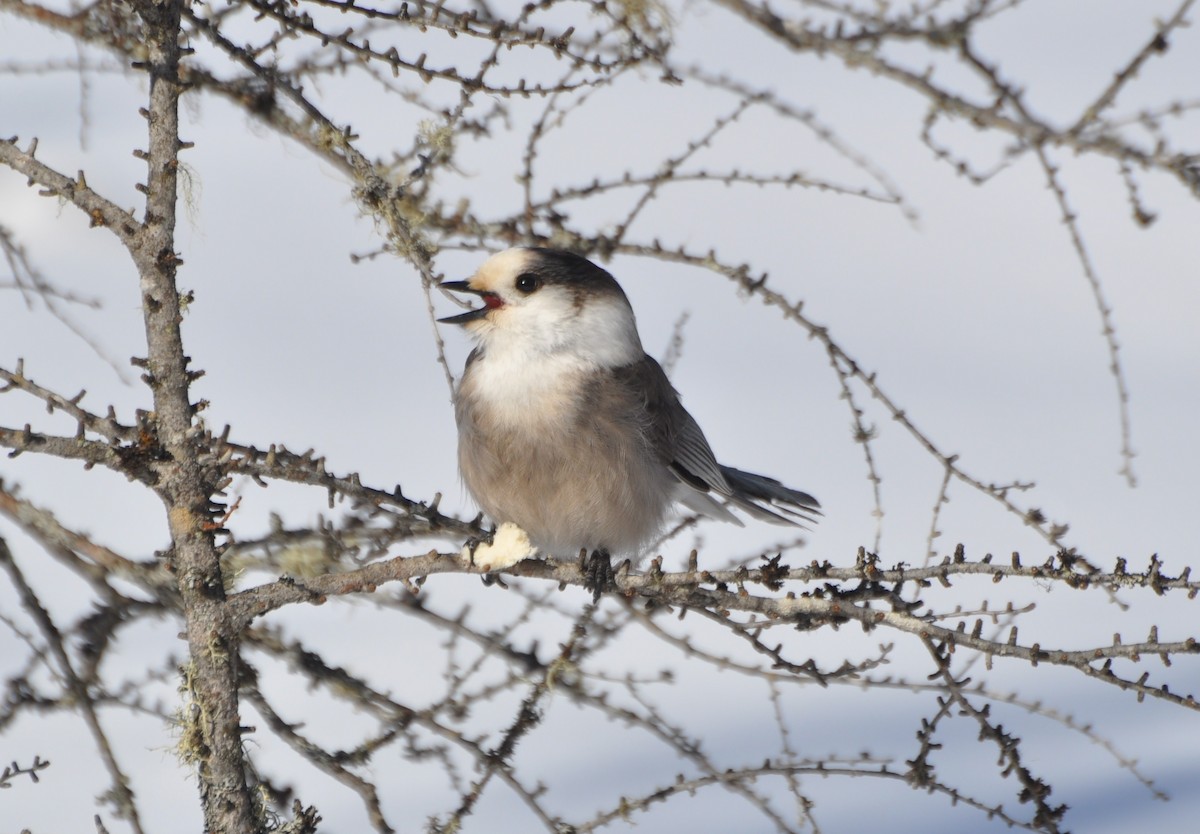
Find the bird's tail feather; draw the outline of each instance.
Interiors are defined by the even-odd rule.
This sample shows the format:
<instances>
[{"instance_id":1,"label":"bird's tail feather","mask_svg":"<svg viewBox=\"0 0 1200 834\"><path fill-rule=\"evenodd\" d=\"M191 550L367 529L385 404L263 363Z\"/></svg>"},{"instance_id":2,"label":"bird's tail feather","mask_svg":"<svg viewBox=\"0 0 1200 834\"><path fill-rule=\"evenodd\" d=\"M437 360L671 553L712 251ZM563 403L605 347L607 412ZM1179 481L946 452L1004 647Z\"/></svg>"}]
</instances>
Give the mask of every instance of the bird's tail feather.
<instances>
[{"instance_id":1,"label":"bird's tail feather","mask_svg":"<svg viewBox=\"0 0 1200 834\"><path fill-rule=\"evenodd\" d=\"M755 517L773 524L803 526L802 521L814 525L822 515L819 502L809 494L789 488L774 479L726 466L720 466L721 471L732 490L730 502Z\"/></svg>"}]
</instances>

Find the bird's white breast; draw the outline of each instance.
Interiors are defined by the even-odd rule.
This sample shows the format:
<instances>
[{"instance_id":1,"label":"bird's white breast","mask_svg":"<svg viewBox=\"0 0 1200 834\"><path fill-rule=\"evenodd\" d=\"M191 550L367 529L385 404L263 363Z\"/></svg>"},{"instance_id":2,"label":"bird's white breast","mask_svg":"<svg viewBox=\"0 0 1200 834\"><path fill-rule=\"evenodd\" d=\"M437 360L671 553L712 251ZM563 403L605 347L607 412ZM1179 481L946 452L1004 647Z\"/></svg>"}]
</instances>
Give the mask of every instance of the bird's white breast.
<instances>
[{"instance_id":1,"label":"bird's white breast","mask_svg":"<svg viewBox=\"0 0 1200 834\"><path fill-rule=\"evenodd\" d=\"M531 354L523 350L490 350L467 369L459 395L471 398L476 409L481 409L493 425L535 431L544 430L547 426L564 425L577 407L582 380L595 368L569 354Z\"/></svg>"}]
</instances>

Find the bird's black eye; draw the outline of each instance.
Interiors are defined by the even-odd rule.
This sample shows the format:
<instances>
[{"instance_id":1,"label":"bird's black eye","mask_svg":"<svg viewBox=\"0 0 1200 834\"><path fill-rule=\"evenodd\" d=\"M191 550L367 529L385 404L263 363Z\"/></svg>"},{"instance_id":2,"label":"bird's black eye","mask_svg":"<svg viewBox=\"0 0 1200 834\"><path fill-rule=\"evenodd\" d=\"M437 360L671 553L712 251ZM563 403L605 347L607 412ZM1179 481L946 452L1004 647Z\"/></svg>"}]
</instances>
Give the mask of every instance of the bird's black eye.
<instances>
[{"instance_id":1,"label":"bird's black eye","mask_svg":"<svg viewBox=\"0 0 1200 834\"><path fill-rule=\"evenodd\" d=\"M515 286L518 291L524 294L530 294L536 291L542 284L541 280L537 275L527 272L518 276L515 282Z\"/></svg>"}]
</instances>

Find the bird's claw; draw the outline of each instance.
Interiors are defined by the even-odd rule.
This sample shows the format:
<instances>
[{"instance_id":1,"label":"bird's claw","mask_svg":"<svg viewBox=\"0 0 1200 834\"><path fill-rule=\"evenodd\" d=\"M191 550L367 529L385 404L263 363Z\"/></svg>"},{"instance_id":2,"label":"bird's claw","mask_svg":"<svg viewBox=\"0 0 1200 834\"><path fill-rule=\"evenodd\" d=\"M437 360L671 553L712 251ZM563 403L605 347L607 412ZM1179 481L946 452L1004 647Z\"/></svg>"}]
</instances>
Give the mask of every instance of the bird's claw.
<instances>
[{"instance_id":1,"label":"bird's claw","mask_svg":"<svg viewBox=\"0 0 1200 834\"><path fill-rule=\"evenodd\" d=\"M493 585L497 585L503 589L507 590L509 586L504 582L501 573L489 573L487 574L481 574L481 580L485 587L489 587Z\"/></svg>"},{"instance_id":2,"label":"bird's claw","mask_svg":"<svg viewBox=\"0 0 1200 834\"><path fill-rule=\"evenodd\" d=\"M480 536L473 536L467 539L464 546L468 554L468 559L471 566L475 567L475 554L479 547L493 545L496 530L486 532ZM499 578L498 574L484 574L480 577L485 586L490 586L495 583L504 588L508 588Z\"/></svg>"},{"instance_id":3,"label":"bird's claw","mask_svg":"<svg viewBox=\"0 0 1200 834\"><path fill-rule=\"evenodd\" d=\"M611 562L610 554L603 550L594 550L589 555L581 554L581 571L584 577L584 588L592 593L594 603L598 601L603 592L618 590L616 583L616 575Z\"/></svg>"},{"instance_id":4,"label":"bird's claw","mask_svg":"<svg viewBox=\"0 0 1200 834\"><path fill-rule=\"evenodd\" d=\"M475 566L475 555L478 548L485 545L489 546L494 544L496 530L486 532L480 536L473 536L467 539L464 545L468 553L468 556L471 566Z\"/></svg>"}]
</instances>

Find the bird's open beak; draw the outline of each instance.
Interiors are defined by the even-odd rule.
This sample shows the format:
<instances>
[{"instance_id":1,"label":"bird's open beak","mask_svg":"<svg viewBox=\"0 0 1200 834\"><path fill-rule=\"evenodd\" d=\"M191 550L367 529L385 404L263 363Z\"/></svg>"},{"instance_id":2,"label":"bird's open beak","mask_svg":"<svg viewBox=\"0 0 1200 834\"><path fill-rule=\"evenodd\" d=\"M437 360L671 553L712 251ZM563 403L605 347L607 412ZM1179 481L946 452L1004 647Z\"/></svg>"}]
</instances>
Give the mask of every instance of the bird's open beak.
<instances>
[{"instance_id":1,"label":"bird's open beak","mask_svg":"<svg viewBox=\"0 0 1200 834\"><path fill-rule=\"evenodd\" d=\"M439 284L440 288L456 292L474 294L480 296L484 303L483 307L452 316L438 319L439 323L465 325L483 318L492 310L500 307L503 303L495 293L474 288L466 281L447 281Z\"/></svg>"}]
</instances>

